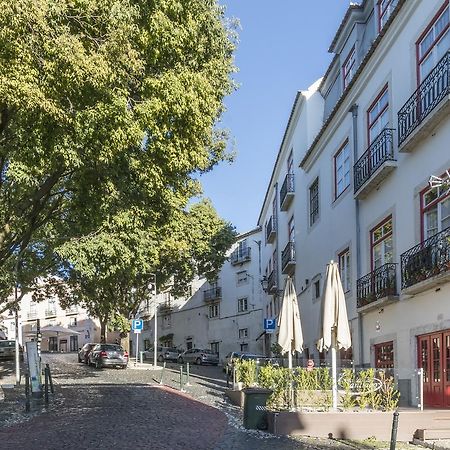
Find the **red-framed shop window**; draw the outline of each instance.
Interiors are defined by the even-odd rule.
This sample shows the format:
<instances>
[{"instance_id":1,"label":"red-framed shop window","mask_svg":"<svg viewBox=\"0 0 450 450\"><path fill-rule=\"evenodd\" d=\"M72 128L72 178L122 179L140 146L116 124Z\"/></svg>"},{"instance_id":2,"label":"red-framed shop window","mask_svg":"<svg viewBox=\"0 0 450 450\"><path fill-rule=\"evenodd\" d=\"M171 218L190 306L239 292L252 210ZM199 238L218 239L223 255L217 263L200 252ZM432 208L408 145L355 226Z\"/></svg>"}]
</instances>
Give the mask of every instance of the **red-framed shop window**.
<instances>
[{"instance_id":1,"label":"red-framed shop window","mask_svg":"<svg viewBox=\"0 0 450 450\"><path fill-rule=\"evenodd\" d=\"M385 369L390 368L394 368L394 352L393 341L381 343L374 346L375 354L375 368L383 368Z\"/></svg>"}]
</instances>

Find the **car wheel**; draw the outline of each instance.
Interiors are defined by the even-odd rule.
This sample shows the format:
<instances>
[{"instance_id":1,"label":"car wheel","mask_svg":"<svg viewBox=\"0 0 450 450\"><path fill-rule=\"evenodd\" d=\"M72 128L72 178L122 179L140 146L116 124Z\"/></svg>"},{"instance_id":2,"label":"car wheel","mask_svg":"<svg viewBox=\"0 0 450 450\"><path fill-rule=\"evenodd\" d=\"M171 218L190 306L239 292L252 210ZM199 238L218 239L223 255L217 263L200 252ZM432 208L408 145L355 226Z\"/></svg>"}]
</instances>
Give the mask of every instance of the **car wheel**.
<instances>
[{"instance_id":1,"label":"car wheel","mask_svg":"<svg viewBox=\"0 0 450 450\"><path fill-rule=\"evenodd\" d=\"M202 365L202 361L201 358L197 358L196 360L196 364L198 365Z\"/></svg>"},{"instance_id":2,"label":"car wheel","mask_svg":"<svg viewBox=\"0 0 450 450\"><path fill-rule=\"evenodd\" d=\"M159 355L158 360L159 362L163 362L164 361L164 357L161 355Z\"/></svg>"}]
</instances>

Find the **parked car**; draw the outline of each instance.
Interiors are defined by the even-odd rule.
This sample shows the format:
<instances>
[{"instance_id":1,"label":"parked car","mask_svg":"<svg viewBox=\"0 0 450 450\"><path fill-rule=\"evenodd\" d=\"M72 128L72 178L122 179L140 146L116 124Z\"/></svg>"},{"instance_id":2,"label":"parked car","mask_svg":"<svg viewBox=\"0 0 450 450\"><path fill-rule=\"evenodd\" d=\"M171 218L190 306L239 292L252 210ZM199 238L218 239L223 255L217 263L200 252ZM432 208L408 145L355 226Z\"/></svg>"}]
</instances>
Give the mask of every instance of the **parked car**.
<instances>
[{"instance_id":1,"label":"parked car","mask_svg":"<svg viewBox=\"0 0 450 450\"><path fill-rule=\"evenodd\" d=\"M179 356L182 351L174 347L165 347L159 346L161 347L157 347L157 359L159 362L168 361L172 361L177 362ZM150 349L143 352L143 359L148 360L154 360L154 352L153 348Z\"/></svg>"},{"instance_id":2,"label":"parked car","mask_svg":"<svg viewBox=\"0 0 450 450\"><path fill-rule=\"evenodd\" d=\"M230 352L225 356L223 364L223 370L225 373L228 367L228 370L231 370L233 366L235 360L239 358L243 353L244 352Z\"/></svg>"},{"instance_id":3,"label":"parked car","mask_svg":"<svg viewBox=\"0 0 450 450\"><path fill-rule=\"evenodd\" d=\"M178 362L182 364L186 362L193 363L198 365L207 364L218 365L219 361L219 358L217 354L208 349L190 349L180 354L178 358Z\"/></svg>"},{"instance_id":4,"label":"parked car","mask_svg":"<svg viewBox=\"0 0 450 450\"><path fill-rule=\"evenodd\" d=\"M82 363L88 364L88 359L89 355L92 350L97 344L95 343L85 343L82 348L79 349L78 356L78 361L79 363L84 362Z\"/></svg>"},{"instance_id":5,"label":"parked car","mask_svg":"<svg viewBox=\"0 0 450 450\"><path fill-rule=\"evenodd\" d=\"M257 366L264 366L268 364L270 364L278 366L278 363L273 359L272 358L261 355L247 353L243 353L239 358L241 360L254 360Z\"/></svg>"},{"instance_id":6,"label":"parked car","mask_svg":"<svg viewBox=\"0 0 450 450\"><path fill-rule=\"evenodd\" d=\"M0 340L0 359L5 359L5 360L9 359L14 360L15 358L15 345L16 341L14 340ZM20 344L19 346L19 350L20 360L23 361L23 348Z\"/></svg>"},{"instance_id":7,"label":"parked car","mask_svg":"<svg viewBox=\"0 0 450 450\"><path fill-rule=\"evenodd\" d=\"M88 365L95 365L96 368L109 367L120 367L125 369L128 364L128 354L120 345L114 344L96 344L95 346L89 354L88 359Z\"/></svg>"}]
</instances>

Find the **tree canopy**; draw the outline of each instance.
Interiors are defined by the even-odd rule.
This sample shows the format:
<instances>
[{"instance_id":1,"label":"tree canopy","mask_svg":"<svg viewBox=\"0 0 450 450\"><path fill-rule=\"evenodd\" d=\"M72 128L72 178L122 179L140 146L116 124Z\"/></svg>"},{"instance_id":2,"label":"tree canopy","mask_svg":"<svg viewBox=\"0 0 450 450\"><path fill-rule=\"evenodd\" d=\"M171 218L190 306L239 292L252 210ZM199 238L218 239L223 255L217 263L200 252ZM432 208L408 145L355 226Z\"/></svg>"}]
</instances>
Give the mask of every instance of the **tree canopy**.
<instances>
[{"instance_id":1,"label":"tree canopy","mask_svg":"<svg viewBox=\"0 0 450 450\"><path fill-rule=\"evenodd\" d=\"M233 53L235 45L233 30L225 19L223 10L215 0L11 0L0 0L0 287L4 297L12 285L13 270L18 253L25 261L31 278L45 273L45 269L64 258L72 261L66 266L85 277L116 277L131 260L148 258L146 268L168 276L170 269L176 271L182 284L193 267L185 258L171 259L184 253L198 262L196 269L213 272L223 257L219 246L229 242L224 233L213 233L218 219L209 205L201 214L212 219L208 225L200 221L196 207L187 213L186 204L202 191L196 177L229 157L226 151L226 133L216 127L223 110L223 98L232 91ZM203 233L196 223L208 228L210 240L194 246L195 254L188 247ZM159 262L160 266L149 267L148 261Z\"/></svg>"}]
</instances>

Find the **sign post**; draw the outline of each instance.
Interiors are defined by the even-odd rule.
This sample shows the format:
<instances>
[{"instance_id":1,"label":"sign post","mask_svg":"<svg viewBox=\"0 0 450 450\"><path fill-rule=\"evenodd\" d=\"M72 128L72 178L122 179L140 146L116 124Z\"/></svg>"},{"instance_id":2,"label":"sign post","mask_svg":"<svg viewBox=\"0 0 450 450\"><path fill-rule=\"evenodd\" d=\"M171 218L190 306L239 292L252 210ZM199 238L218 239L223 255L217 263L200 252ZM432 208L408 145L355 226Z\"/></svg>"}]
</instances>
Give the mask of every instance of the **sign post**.
<instances>
[{"instance_id":1,"label":"sign post","mask_svg":"<svg viewBox=\"0 0 450 450\"><path fill-rule=\"evenodd\" d=\"M41 374L40 359L38 355L37 342L32 340L31 342L26 342L27 357L29 373L31 382L31 389L33 397L42 397L41 382Z\"/></svg>"},{"instance_id":2,"label":"sign post","mask_svg":"<svg viewBox=\"0 0 450 450\"><path fill-rule=\"evenodd\" d=\"M138 349L139 342L139 338L138 334L140 334L143 329L143 320L141 319L135 319L133 320L132 321L132 329L134 332L136 336L136 342L135 361L135 365L137 365L138 361L139 347Z\"/></svg>"}]
</instances>

